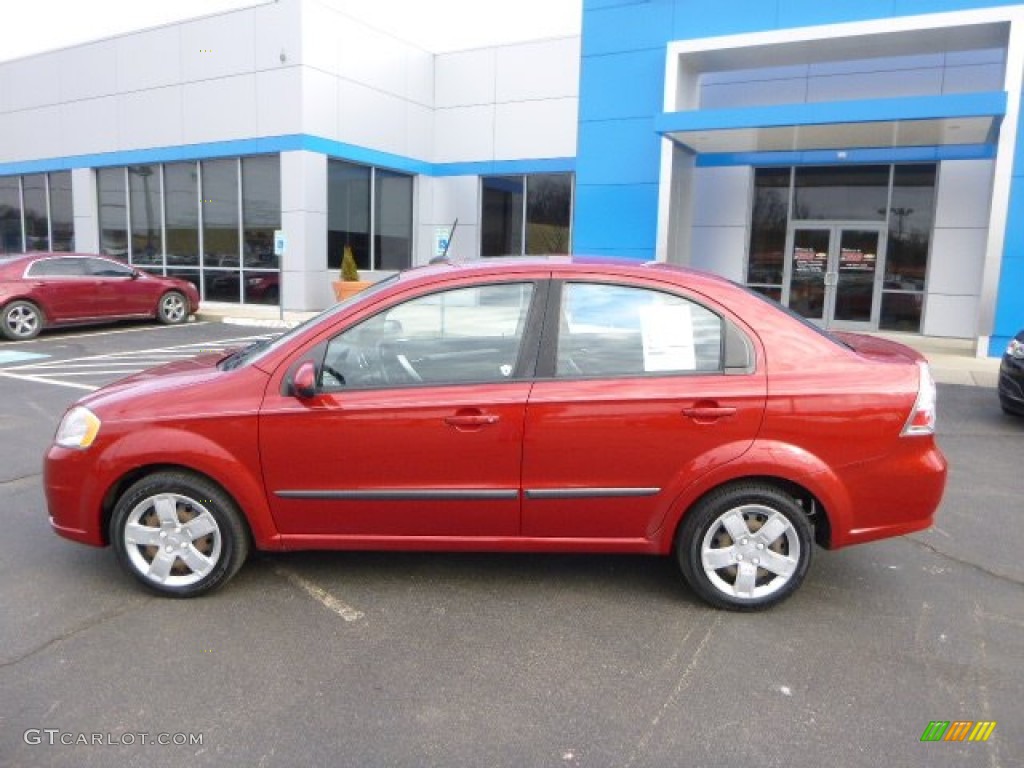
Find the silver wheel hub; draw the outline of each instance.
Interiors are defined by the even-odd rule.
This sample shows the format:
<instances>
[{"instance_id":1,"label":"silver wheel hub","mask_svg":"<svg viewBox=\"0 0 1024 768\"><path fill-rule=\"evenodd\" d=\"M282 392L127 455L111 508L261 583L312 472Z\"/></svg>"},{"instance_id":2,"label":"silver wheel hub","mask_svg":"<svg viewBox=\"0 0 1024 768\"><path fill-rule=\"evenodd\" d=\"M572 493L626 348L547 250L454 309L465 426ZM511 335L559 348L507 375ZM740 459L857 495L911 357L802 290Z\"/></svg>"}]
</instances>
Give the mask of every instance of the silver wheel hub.
<instances>
[{"instance_id":1,"label":"silver wheel hub","mask_svg":"<svg viewBox=\"0 0 1024 768\"><path fill-rule=\"evenodd\" d=\"M215 518L202 503L179 494L165 493L146 498L133 508L126 521L124 531L125 548L131 565L147 579L162 585L174 587L188 586L197 583L210 574L220 560L222 541L220 530Z\"/></svg>"},{"instance_id":2,"label":"silver wheel hub","mask_svg":"<svg viewBox=\"0 0 1024 768\"><path fill-rule=\"evenodd\" d=\"M738 506L720 515L708 529L701 543L701 564L705 574L714 587L730 597L745 600L754 600L769 596L781 589L795 573L801 558L801 545L795 528L785 516L772 508L756 504Z\"/></svg>"},{"instance_id":3,"label":"silver wheel hub","mask_svg":"<svg viewBox=\"0 0 1024 768\"><path fill-rule=\"evenodd\" d=\"M166 297L163 301L163 314L166 319L174 321L178 320L184 316L185 310L184 303L180 297L174 295Z\"/></svg>"},{"instance_id":4,"label":"silver wheel hub","mask_svg":"<svg viewBox=\"0 0 1024 768\"><path fill-rule=\"evenodd\" d=\"M30 334L38 325L38 316L30 309L23 306L19 306L8 311L6 318L7 325L15 335L22 336Z\"/></svg>"}]
</instances>

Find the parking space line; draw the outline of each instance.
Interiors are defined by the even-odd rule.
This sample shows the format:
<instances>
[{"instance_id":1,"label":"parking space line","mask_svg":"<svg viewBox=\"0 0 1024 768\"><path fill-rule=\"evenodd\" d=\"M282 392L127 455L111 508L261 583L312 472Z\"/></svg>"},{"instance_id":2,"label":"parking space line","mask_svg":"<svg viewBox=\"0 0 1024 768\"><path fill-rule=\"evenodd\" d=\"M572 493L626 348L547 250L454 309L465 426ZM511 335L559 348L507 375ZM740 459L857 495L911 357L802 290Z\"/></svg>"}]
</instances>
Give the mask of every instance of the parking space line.
<instances>
[{"instance_id":1,"label":"parking space line","mask_svg":"<svg viewBox=\"0 0 1024 768\"><path fill-rule=\"evenodd\" d=\"M39 383L50 384L89 391L94 391L100 388L99 386L93 386L69 382L59 381L37 376L16 374L0 371L0 377Z\"/></svg>"},{"instance_id":2,"label":"parking space line","mask_svg":"<svg viewBox=\"0 0 1024 768\"><path fill-rule=\"evenodd\" d=\"M364 617L364 613L348 605L324 589L289 569L279 566L274 566L274 572L281 576L326 608L339 616L347 622L354 622Z\"/></svg>"}]
</instances>

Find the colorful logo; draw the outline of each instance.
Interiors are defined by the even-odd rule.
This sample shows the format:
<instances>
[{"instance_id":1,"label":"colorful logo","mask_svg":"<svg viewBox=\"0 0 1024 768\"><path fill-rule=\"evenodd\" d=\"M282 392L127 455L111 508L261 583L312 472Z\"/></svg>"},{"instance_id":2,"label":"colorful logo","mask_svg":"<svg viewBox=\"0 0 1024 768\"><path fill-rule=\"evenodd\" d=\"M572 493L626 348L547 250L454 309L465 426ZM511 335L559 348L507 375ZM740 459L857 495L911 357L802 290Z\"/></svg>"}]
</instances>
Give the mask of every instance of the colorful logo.
<instances>
[{"instance_id":1,"label":"colorful logo","mask_svg":"<svg viewBox=\"0 0 1024 768\"><path fill-rule=\"evenodd\" d=\"M958 742L969 741L983 742L988 740L997 725L997 721L930 721L919 740L923 742L946 741L954 741Z\"/></svg>"}]
</instances>

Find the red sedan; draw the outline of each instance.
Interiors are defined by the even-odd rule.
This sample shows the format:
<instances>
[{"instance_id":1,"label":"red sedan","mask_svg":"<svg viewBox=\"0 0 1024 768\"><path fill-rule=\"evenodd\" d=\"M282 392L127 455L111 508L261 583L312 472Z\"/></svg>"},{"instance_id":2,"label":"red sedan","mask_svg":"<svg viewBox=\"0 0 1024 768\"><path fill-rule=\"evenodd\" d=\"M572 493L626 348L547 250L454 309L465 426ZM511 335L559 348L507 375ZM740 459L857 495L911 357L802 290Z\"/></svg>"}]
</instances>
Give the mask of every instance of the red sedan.
<instances>
[{"instance_id":1,"label":"red sedan","mask_svg":"<svg viewBox=\"0 0 1024 768\"><path fill-rule=\"evenodd\" d=\"M45 486L53 527L60 535L95 546L112 544L126 570L155 593L190 597L222 585L241 567L251 547L262 550L375 549L648 553L675 556L689 585L712 605L743 610L767 607L791 595L808 572L814 543L833 549L928 528L943 494L947 464L933 437L937 393L926 362L908 347L855 334L827 335L761 297L721 278L669 266L556 258L499 260L416 269L389 279L269 343L156 368L87 395L65 414L45 461Z\"/></svg>"},{"instance_id":2,"label":"red sedan","mask_svg":"<svg viewBox=\"0 0 1024 768\"><path fill-rule=\"evenodd\" d=\"M44 328L139 318L154 318L165 324L183 323L198 309L199 295L194 285L184 280L154 276L118 261L95 255L40 253L26 254L0 260L0 332L9 340L24 340L33 338Z\"/></svg>"}]
</instances>

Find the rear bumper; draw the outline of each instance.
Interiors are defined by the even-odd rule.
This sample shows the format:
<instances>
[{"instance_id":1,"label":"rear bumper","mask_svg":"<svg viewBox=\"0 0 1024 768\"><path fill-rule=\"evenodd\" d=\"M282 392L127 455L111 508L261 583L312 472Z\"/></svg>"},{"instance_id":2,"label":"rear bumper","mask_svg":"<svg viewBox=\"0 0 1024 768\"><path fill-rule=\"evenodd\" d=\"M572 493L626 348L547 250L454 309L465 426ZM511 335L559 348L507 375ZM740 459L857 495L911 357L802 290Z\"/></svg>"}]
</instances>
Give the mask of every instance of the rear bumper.
<instances>
[{"instance_id":1,"label":"rear bumper","mask_svg":"<svg viewBox=\"0 0 1024 768\"><path fill-rule=\"evenodd\" d=\"M931 437L902 437L900 451L844 474L845 485L849 489L850 507L844 521L830 515L831 537L829 548L833 549L903 535L930 527L941 502L947 479L947 460ZM928 441L928 447L921 446L921 441Z\"/></svg>"}]
</instances>

